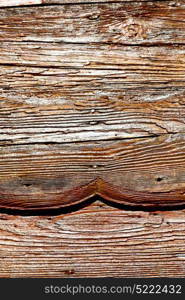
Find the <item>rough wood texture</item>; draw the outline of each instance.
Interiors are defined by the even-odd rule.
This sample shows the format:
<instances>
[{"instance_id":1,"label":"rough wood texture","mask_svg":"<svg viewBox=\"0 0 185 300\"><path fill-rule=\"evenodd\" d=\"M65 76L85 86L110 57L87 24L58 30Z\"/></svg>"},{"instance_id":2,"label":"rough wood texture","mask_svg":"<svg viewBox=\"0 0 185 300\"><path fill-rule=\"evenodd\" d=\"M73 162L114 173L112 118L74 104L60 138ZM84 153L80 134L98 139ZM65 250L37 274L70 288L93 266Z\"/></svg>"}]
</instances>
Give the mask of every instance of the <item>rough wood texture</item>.
<instances>
[{"instance_id":1,"label":"rough wood texture","mask_svg":"<svg viewBox=\"0 0 185 300\"><path fill-rule=\"evenodd\" d=\"M4 214L0 214L0 232L1 236L0 255L0 276L3 277L185 277L185 267L184 263L185 255L185 210L166 212L157 211L153 212L135 211L129 211L117 209L98 202L80 210L70 213L57 216L15 216Z\"/></svg>"},{"instance_id":2,"label":"rough wood texture","mask_svg":"<svg viewBox=\"0 0 185 300\"><path fill-rule=\"evenodd\" d=\"M42 209L67 206L80 202L96 194L118 203L143 206L170 206L185 204L185 157L184 153L185 141L185 113L184 109L185 89L185 42L184 29L185 1L172 2L168 1L138 2L128 3L50 5L0 9L0 65L0 207L22 209Z\"/></svg>"},{"instance_id":3,"label":"rough wood texture","mask_svg":"<svg viewBox=\"0 0 185 300\"><path fill-rule=\"evenodd\" d=\"M40 4L44 3L43 0L0 0L0 7L15 6L29 5L33 5Z\"/></svg>"},{"instance_id":4,"label":"rough wood texture","mask_svg":"<svg viewBox=\"0 0 185 300\"><path fill-rule=\"evenodd\" d=\"M134 0L113 0L115 1L109 0L71 0L0 0L0 7L17 6L31 5L52 4L59 4L64 5L62 4L67 4L74 3L72 4L79 3L93 3L100 2L98 3L107 2L131 2ZM135 2L139 2L146 1L148 0L135 0ZM158 0L153 0L154 2Z\"/></svg>"},{"instance_id":5,"label":"rough wood texture","mask_svg":"<svg viewBox=\"0 0 185 300\"><path fill-rule=\"evenodd\" d=\"M25 209L51 208L65 206L80 202L96 194L100 195L104 198L120 203L133 205L164 206L185 204L185 168L184 164L185 160L184 154L185 148L185 135L178 134L176 135L166 135L155 138L135 139L131 139L118 142L110 142L83 143L51 145L33 145L1 147L0 174L0 189L1 207Z\"/></svg>"},{"instance_id":6,"label":"rough wood texture","mask_svg":"<svg viewBox=\"0 0 185 300\"><path fill-rule=\"evenodd\" d=\"M81 4L87 0L67 0L25 1L12 0L7 1L1 0L0 6L22 6L18 8L0 8L0 209L0 277L168 277L185 277L184 207L185 201L185 115L184 107L185 91L185 1L128 1L117 3ZM98 201L86 207L81 202L97 194L106 199L108 205L116 201L115 208ZM47 208L61 208L63 209L42 211Z\"/></svg>"},{"instance_id":7,"label":"rough wood texture","mask_svg":"<svg viewBox=\"0 0 185 300\"><path fill-rule=\"evenodd\" d=\"M29 7L25 7L1 9L0 16L0 41L30 41L39 42L37 41L47 42L94 43L111 43L110 45L118 44L137 45L149 45L154 44L159 46L161 44L184 44L185 38L185 25L184 21L185 15L185 0L173 2L169 1L122 3L64 5Z\"/></svg>"},{"instance_id":8,"label":"rough wood texture","mask_svg":"<svg viewBox=\"0 0 185 300\"><path fill-rule=\"evenodd\" d=\"M184 116L185 74L185 47L164 47L160 48L152 47L148 49L128 47L117 47L112 50L107 46L99 47L94 58L93 54L97 46L86 46L84 51L82 46L45 45L43 49L41 44L31 45L2 43L0 49L0 63L2 64L0 72L0 88L2 92L0 96L1 103L0 112L0 132L3 143L10 143L57 142L65 142L93 140L104 140L118 138L131 138L171 133L185 132Z\"/></svg>"}]
</instances>

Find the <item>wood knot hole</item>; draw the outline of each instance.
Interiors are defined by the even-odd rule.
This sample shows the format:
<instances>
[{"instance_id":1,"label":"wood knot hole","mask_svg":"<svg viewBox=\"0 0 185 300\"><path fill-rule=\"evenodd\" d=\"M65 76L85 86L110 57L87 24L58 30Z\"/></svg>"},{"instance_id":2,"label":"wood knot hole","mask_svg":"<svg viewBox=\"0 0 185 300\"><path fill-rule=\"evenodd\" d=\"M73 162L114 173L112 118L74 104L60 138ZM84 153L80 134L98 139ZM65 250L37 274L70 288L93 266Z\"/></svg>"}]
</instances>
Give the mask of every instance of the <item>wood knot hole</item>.
<instances>
[{"instance_id":1,"label":"wood knot hole","mask_svg":"<svg viewBox=\"0 0 185 300\"><path fill-rule=\"evenodd\" d=\"M157 182L161 182L164 178L165 177L160 176L159 175L156 179Z\"/></svg>"},{"instance_id":2,"label":"wood knot hole","mask_svg":"<svg viewBox=\"0 0 185 300\"><path fill-rule=\"evenodd\" d=\"M33 185L30 183L24 183L24 186L29 187Z\"/></svg>"}]
</instances>

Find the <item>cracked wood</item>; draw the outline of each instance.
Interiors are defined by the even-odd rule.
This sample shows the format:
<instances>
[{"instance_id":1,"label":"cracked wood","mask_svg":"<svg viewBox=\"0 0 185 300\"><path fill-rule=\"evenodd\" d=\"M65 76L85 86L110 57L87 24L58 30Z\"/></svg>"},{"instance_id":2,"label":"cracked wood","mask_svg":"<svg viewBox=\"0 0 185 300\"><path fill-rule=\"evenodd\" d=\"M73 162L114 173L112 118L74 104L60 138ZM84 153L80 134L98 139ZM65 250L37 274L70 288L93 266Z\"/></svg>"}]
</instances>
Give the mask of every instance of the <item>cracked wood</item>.
<instances>
[{"instance_id":1,"label":"cracked wood","mask_svg":"<svg viewBox=\"0 0 185 300\"><path fill-rule=\"evenodd\" d=\"M0 232L1 236L0 259L0 277L47 277L51 278L58 277L164 277L185 277L185 267L184 263L185 255L185 210L176 211L158 211L152 212L127 210L115 208L106 205L98 201L80 210L59 215L49 216L17 216L4 214L0 214Z\"/></svg>"},{"instance_id":2,"label":"cracked wood","mask_svg":"<svg viewBox=\"0 0 185 300\"><path fill-rule=\"evenodd\" d=\"M62 5L30 7L8 8L0 10L0 41L29 41L82 43L102 43L142 45L148 45L173 44L175 43L184 44L185 38L185 0L177 1L159 1L126 3L114 3Z\"/></svg>"},{"instance_id":3,"label":"cracked wood","mask_svg":"<svg viewBox=\"0 0 185 300\"><path fill-rule=\"evenodd\" d=\"M179 134L175 135L169 135L151 138L137 139L132 139L114 142L114 141L102 142L76 143L39 145L1 146L0 151L0 189L1 207L9 208L32 209L55 208L79 203L97 194L108 200L128 205L151 206L173 206L185 204L185 159L184 155L185 149L185 134Z\"/></svg>"},{"instance_id":4,"label":"cracked wood","mask_svg":"<svg viewBox=\"0 0 185 300\"><path fill-rule=\"evenodd\" d=\"M20 209L44 209L61 207L79 203L96 194L115 202L129 205L150 206L173 206L185 204L184 158L185 122L184 102L185 96L185 62L184 27L185 1L157 1L128 3L57 5L50 5L0 9L0 177L0 207Z\"/></svg>"}]
</instances>

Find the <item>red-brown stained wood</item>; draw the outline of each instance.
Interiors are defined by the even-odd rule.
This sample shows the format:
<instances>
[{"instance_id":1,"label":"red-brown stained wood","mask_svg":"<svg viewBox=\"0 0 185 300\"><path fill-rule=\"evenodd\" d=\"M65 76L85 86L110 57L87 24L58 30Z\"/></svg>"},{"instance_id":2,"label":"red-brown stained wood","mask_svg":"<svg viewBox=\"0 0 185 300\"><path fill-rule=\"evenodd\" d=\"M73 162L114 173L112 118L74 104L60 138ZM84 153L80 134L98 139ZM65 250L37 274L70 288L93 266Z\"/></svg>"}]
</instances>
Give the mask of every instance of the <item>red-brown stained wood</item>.
<instances>
[{"instance_id":1,"label":"red-brown stained wood","mask_svg":"<svg viewBox=\"0 0 185 300\"><path fill-rule=\"evenodd\" d=\"M185 277L185 210L173 211L157 211L153 212L135 211L114 208L106 205L100 202L97 202L85 208L70 213L53 216L16 216L4 214L0 214L0 233L1 237L0 254L0 277L7 277L113 277Z\"/></svg>"},{"instance_id":2,"label":"red-brown stained wood","mask_svg":"<svg viewBox=\"0 0 185 300\"><path fill-rule=\"evenodd\" d=\"M184 32L185 1L157 1L128 3L49 5L0 9L0 123L0 207L20 209L42 209L62 207L81 202L97 194L108 200L128 205L151 206L173 206L185 204L185 156L184 152L185 124L184 100L185 92L185 39Z\"/></svg>"},{"instance_id":3,"label":"red-brown stained wood","mask_svg":"<svg viewBox=\"0 0 185 300\"><path fill-rule=\"evenodd\" d=\"M185 204L185 185L184 181L185 171L184 161L185 143L185 134L178 134L176 135L166 135L154 138L138 139L131 139L117 142L109 141L110 142L83 143L51 145L35 145L5 146L0 148L1 157L0 162L0 206L7 208L34 209L53 208L67 206L80 202L96 194L100 195L104 198L119 203L128 205L151 206L172 206Z\"/></svg>"}]
</instances>

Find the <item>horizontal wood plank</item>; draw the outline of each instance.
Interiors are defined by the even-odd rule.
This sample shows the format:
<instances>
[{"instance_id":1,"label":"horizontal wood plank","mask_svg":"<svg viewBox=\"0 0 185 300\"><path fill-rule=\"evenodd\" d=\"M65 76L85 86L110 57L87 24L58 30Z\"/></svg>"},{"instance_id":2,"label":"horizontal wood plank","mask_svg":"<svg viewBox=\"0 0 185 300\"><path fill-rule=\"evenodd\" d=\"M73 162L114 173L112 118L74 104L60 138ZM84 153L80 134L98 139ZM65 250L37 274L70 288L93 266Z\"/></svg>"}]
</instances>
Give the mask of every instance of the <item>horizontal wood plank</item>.
<instances>
[{"instance_id":1,"label":"horizontal wood plank","mask_svg":"<svg viewBox=\"0 0 185 300\"><path fill-rule=\"evenodd\" d=\"M59 4L61 5L66 4L70 4L87 3L97 3L97 2L101 3L108 2L106 3L113 2L131 2L134 0L97 0L99 1L95 0L0 0L0 7L16 6L33 5L41 5L50 4L50 5L55 4ZM135 0L133 1L138 2L146 1L148 0ZM150 0L154 2L157 1L159 0Z\"/></svg>"},{"instance_id":2,"label":"horizontal wood plank","mask_svg":"<svg viewBox=\"0 0 185 300\"><path fill-rule=\"evenodd\" d=\"M132 139L116 142L112 141L102 142L98 142L57 144L12 146L1 146L0 151L0 206L5 208L28 209L39 209L62 207L81 202L88 198L97 194L106 199L119 203L128 205L149 206L173 206L185 204L185 195L184 191L185 187L185 134L179 134L175 135L166 135L154 138Z\"/></svg>"},{"instance_id":3,"label":"horizontal wood plank","mask_svg":"<svg viewBox=\"0 0 185 300\"><path fill-rule=\"evenodd\" d=\"M0 249L0 277L103 277L185 277L185 211L159 211L151 212L122 210L108 206L100 202L96 202L80 210L65 214L50 216L17 216L4 214L0 214L0 232L1 236Z\"/></svg>"},{"instance_id":4,"label":"horizontal wood plank","mask_svg":"<svg viewBox=\"0 0 185 300\"><path fill-rule=\"evenodd\" d=\"M16 6L32 5L43 4L43 0L0 0L0 7Z\"/></svg>"},{"instance_id":5,"label":"horizontal wood plank","mask_svg":"<svg viewBox=\"0 0 185 300\"><path fill-rule=\"evenodd\" d=\"M184 44L185 36L185 25L184 21L185 13L185 2L182 0L174 3L174 1L136 2L131 3L127 2L123 3L96 4L62 5L47 6L29 7L9 8L0 10L0 41L27 41L85 43L90 43L94 42L98 43L129 44L154 45L165 44L172 44L177 43Z\"/></svg>"},{"instance_id":6,"label":"horizontal wood plank","mask_svg":"<svg viewBox=\"0 0 185 300\"><path fill-rule=\"evenodd\" d=\"M0 50L0 61L1 65L0 74L0 143L11 144L20 144L54 142L76 142L150 136L171 133L185 132L184 112L185 78L185 47L151 47L147 48L139 47L126 47L116 46L111 48L107 45L100 46L92 45L85 47L78 45L62 45L46 43L44 49L40 43L31 44L17 43L1 43ZM96 51L96 56L92 55Z\"/></svg>"},{"instance_id":7,"label":"horizontal wood plank","mask_svg":"<svg viewBox=\"0 0 185 300\"><path fill-rule=\"evenodd\" d=\"M41 6L36 7L0 9L1 42L0 49L0 90L0 206L8 208L29 209L40 209L68 206L82 201L96 194L115 202L130 205L150 206L181 205L185 203L184 182L184 146L185 126L184 119L185 45L172 45L184 42L183 29L184 1L179 1L181 6L164 1L157 2L135 3L92 4Z\"/></svg>"},{"instance_id":8,"label":"horizontal wood plank","mask_svg":"<svg viewBox=\"0 0 185 300\"><path fill-rule=\"evenodd\" d=\"M8 6L42 4L37 6L0 9L0 199L0 277L185 277L184 209L185 199L185 128L184 123L185 75L185 29L184 25L185 1L140 1L105 4L81 4L86 2L93 3L95 0L0 0L0 6ZM81 202L93 196L100 200L84 208ZM114 208L101 202L100 195L109 204L114 202ZM42 209L62 208L54 211L49 210L43 214ZM180 210L168 210L178 206ZM130 211L125 205L130 205ZM8 210L14 208L20 211ZM75 204L79 206L67 207Z\"/></svg>"}]
</instances>

